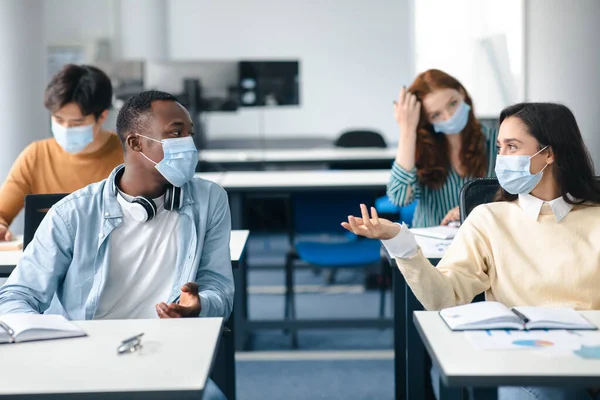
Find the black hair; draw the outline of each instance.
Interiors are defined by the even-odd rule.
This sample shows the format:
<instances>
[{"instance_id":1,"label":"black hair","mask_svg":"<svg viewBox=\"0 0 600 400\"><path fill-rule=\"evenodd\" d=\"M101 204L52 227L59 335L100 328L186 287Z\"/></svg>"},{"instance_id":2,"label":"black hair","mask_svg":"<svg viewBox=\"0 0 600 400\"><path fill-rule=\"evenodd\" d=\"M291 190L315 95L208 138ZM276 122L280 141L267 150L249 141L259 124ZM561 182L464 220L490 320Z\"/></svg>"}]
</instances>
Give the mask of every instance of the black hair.
<instances>
[{"instance_id":1,"label":"black hair","mask_svg":"<svg viewBox=\"0 0 600 400\"><path fill-rule=\"evenodd\" d=\"M563 198L568 204L580 204L584 202L600 203L600 184L594 176L594 166L588 150L584 143L582 136L573 113L564 105L552 103L520 103L506 108L501 112L499 121L500 125L507 117L515 117L522 121L527 127L529 133L538 141L540 150L547 146L552 149L554 156L554 173ZM502 189L500 193L500 200L515 201L518 195L512 195ZM571 195L575 199L569 198L567 194Z\"/></svg>"},{"instance_id":2,"label":"black hair","mask_svg":"<svg viewBox=\"0 0 600 400\"><path fill-rule=\"evenodd\" d=\"M46 89L44 99L44 106L52 113L70 103L74 103L78 105L83 116L93 114L97 120L103 112L111 107L112 102L113 90L111 82L108 76L102 71L95 67L87 65L81 65L67 64L56 74L51 79Z\"/></svg>"},{"instance_id":3,"label":"black hair","mask_svg":"<svg viewBox=\"0 0 600 400\"><path fill-rule=\"evenodd\" d=\"M118 113L116 125L118 135L124 147L128 135L133 131L139 132L144 129L148 121L148 117L152 112L152 103L155 101L172 101L177 102L177 98L168 93L154 90L150 90L135 95L128 99Z\"/></svg>"}]
</instances>

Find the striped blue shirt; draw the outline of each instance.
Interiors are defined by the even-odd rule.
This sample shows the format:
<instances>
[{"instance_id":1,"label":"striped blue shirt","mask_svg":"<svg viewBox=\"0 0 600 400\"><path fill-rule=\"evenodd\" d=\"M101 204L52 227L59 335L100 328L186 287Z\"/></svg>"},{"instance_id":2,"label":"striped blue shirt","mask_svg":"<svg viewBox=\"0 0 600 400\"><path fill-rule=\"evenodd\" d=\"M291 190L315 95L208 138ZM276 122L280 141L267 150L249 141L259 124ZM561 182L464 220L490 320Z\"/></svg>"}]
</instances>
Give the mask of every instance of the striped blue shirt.
<instances>
[{"instance_id":1,"label":"striped blue shirt","mask_svg":"<svg viewBox=\"0 0 600 400\"><path fill-rule=\"evenodd\" d=\"M459 205L459 197L462 186L472 178L470 177L462 177L451 167L445 183L440 187L435 189L419 184L416 167L409 171L394 162L390 179L387 188L387 195L393 204L404 206L418 200L413 220L412 227L426 227L439 225L449 211ZM486 176L491 177L495 176L494 172L497 150L496 152L497 129L489 128L482 124L482 131L486 139L486 149L488 156L488 164Z\"/></svg>"}]
</instances>

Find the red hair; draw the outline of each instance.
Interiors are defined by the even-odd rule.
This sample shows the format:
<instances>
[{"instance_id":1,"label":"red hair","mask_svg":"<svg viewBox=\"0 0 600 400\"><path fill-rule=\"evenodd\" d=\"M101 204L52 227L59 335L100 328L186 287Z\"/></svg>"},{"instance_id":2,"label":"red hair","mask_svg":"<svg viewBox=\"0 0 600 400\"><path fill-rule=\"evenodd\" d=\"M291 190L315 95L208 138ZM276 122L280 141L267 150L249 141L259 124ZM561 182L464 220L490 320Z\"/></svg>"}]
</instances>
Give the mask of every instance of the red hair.
<instances>
[{"instance_id":1,"label":"red hair","mask_svg":"<svg viewBox=\"0 0 600 400\"><path fill-rule=\"evenodd\" d=\"M487 158L485 142L485 138L481 130L481 126L474 116L474 109L470 95L458 80L443 71L435 69L430 69L418 75L408 90L416 96L421 103L424 97L436 90L450 88L461 92L465 97L464 101L471 107L467 124L461 133L461 149L459 155L460 161L468 176L477 177L483 177L487 169ZM420 118L417 127L416 155L415 160L419 182L424 185L433 188L439 188L445 183L451 167L450 162L448 142L445 134L435 133L432 125L429 121L425 110L422 105Z\"/></svg>"}]
</instances>

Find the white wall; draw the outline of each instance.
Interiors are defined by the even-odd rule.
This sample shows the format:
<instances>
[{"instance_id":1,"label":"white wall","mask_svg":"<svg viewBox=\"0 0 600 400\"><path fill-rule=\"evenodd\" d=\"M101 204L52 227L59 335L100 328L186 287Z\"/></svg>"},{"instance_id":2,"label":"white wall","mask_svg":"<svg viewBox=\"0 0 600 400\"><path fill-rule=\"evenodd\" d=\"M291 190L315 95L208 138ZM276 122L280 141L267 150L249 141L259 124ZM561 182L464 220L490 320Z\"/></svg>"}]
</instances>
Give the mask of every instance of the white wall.
<instances>
[{"instance_id":1,"label":"white wall","mask_svg":"<svg viewBox=\"0 0 600 400\"><path fill-rule=\"evenodd\" d=\"M257 134L261 114L264 110L264 128L268 137L280 136L325 135L335 138L341 131L349 128L362 127L378 129L391 140L396 140L397 130L392 115L392 103L401 85L408 83L413 77L412 18L411 0L339 0L317 1L280 0L276 2L265 0L242 1L230 0L213 1L171 0L168 14L170 30L169 52L173 60L211 59L216 60L247 59L300 59L301 106L259 110L245 110L234 116L227 114L211 114L207 116L207 131L209 138L242 133Z\"/></svg>"},{"instance_id":2,"label":"white wall","mask_svg":"<svg viewBox=\"0 0 600 400\"><path fill-rule=\"evenodd\" d=\"M124 59L135 60L145 59L154 60L163 60L168 58L168 36L169 28L166 22L167 0L117 0L118 25L115 32L119 37L118 51L114 52Z\"/></svg>"},{"instance_id":3,"label":"white wall","mask_svg":"<svg viewBox=\"0 0 600 400\"><path fill-rule=\"evenodd\" d=\"M2 122L0 154L0 182L4 181L14 161L24 148L32 142L48 136L48 116L43 107L43 95L45 84L45 70L44 66L45 52L42 43L43 34L42 25L42 11L37 0L0 0L0 53L2 57L0 64L0 92L3 96L0 102L0 118ZM12 231L21 234L23 225L22 216L13 221Z\"/></svg>"},{"instance_id":4,"label":"white wall","mask_svg":"<svg viewBox=\"0 0 600 400\"><path fill-rule=\"evenodd\" d=\"M39 4L43 4L44 36L47 44L70 44L85 41L91 41L100 38L114 38L118 21L116 17L117 8L119 0L44 0Z\"/></svg>"},{"instance_id":5,"label":"white wall","mask_svg":"<svg viewBox=\"0 0 600 400\"><path fill-rule=\"evenodd\" d=\"M237 113L213 113L206 116L208 137L257 135L261 125L269 137L283 136L326 135L333 139L344 129L361 127L378 129L392 141L396 141L397 129L392 117L392 103L401 85L409 83L413 77L412 16L412 0L338 0L316 1L281 0L276 2L265 0L242 1L168 0L164 24L169 27L167 51L172 60L182 61L260 59L272 60L299 59L301 63L301 106L244 110ZM45 34L48 43L69 43L104 38L113 38L114 54L120 54L121 33L120 18L121 0L45 0L44 5Z\"/></svg>"},{"instance_id":6,"label":"white wall","mask_svg":"<svg viewBox=\"0 0 600 400\"><path fill-rule=\"evenodd\" d=\"M553 101L565 104L573 111L597 167L600 167L600 125L598 121L600 114L600 1L596 0L527 0L526 9L526 62L527 66L526 95L529 101Z\"/></svg>"},{"instance_id":7,"label":"white wall","mask_svg":"<svg viewBox=\"0 0 600 400\"><path fill-rule=\"evenodd\" d=\"M415 61L417 73L434 67L443 70L458 78L473 98L476 116L497 118L500 112L506 106L524 99L524 90L523 45L524 39L523 0L418 0L415 4Z\"/></svg>"}]
</instances>

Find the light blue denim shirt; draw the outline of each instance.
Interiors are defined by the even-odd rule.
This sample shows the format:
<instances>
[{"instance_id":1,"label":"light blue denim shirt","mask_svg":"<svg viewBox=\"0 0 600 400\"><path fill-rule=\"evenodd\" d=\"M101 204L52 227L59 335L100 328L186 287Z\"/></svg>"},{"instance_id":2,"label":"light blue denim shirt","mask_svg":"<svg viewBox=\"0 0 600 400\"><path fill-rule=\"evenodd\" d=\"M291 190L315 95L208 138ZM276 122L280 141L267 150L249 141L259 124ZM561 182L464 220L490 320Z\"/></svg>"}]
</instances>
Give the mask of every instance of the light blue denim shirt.
<instances>
[{"instance_id":1,"label":"light blue denim shirt","mask_svg":"<svg viewBox=\"0 0 600 400\"><path fill-rule=\"evenodd\" d=\"M22 258L4 286L0 288L0 314L13 313L43 313L49 308L52 301L59 301L64 315L71 320L88 320L93 319L103 292L109 266L109 256L111 249L109 238L112 231L120 226L123 214L116 197L115 174L123 166L118 166L106 180L88 186L69 195L52 207L40 225L33 240L26 249ZM168 302L177 302L180 294L180 286L193 280L198 284L202 307L200 316L228 318L232 310L234 290L229 244L231 224L227 193L215 183L195 178L183 186L183 204L179 210L181 242L178 249L176 262L165 264L165 268L175 265L177 270ZM52 303L52 311L61 309Z\"/></svg>"}]
</instances>

